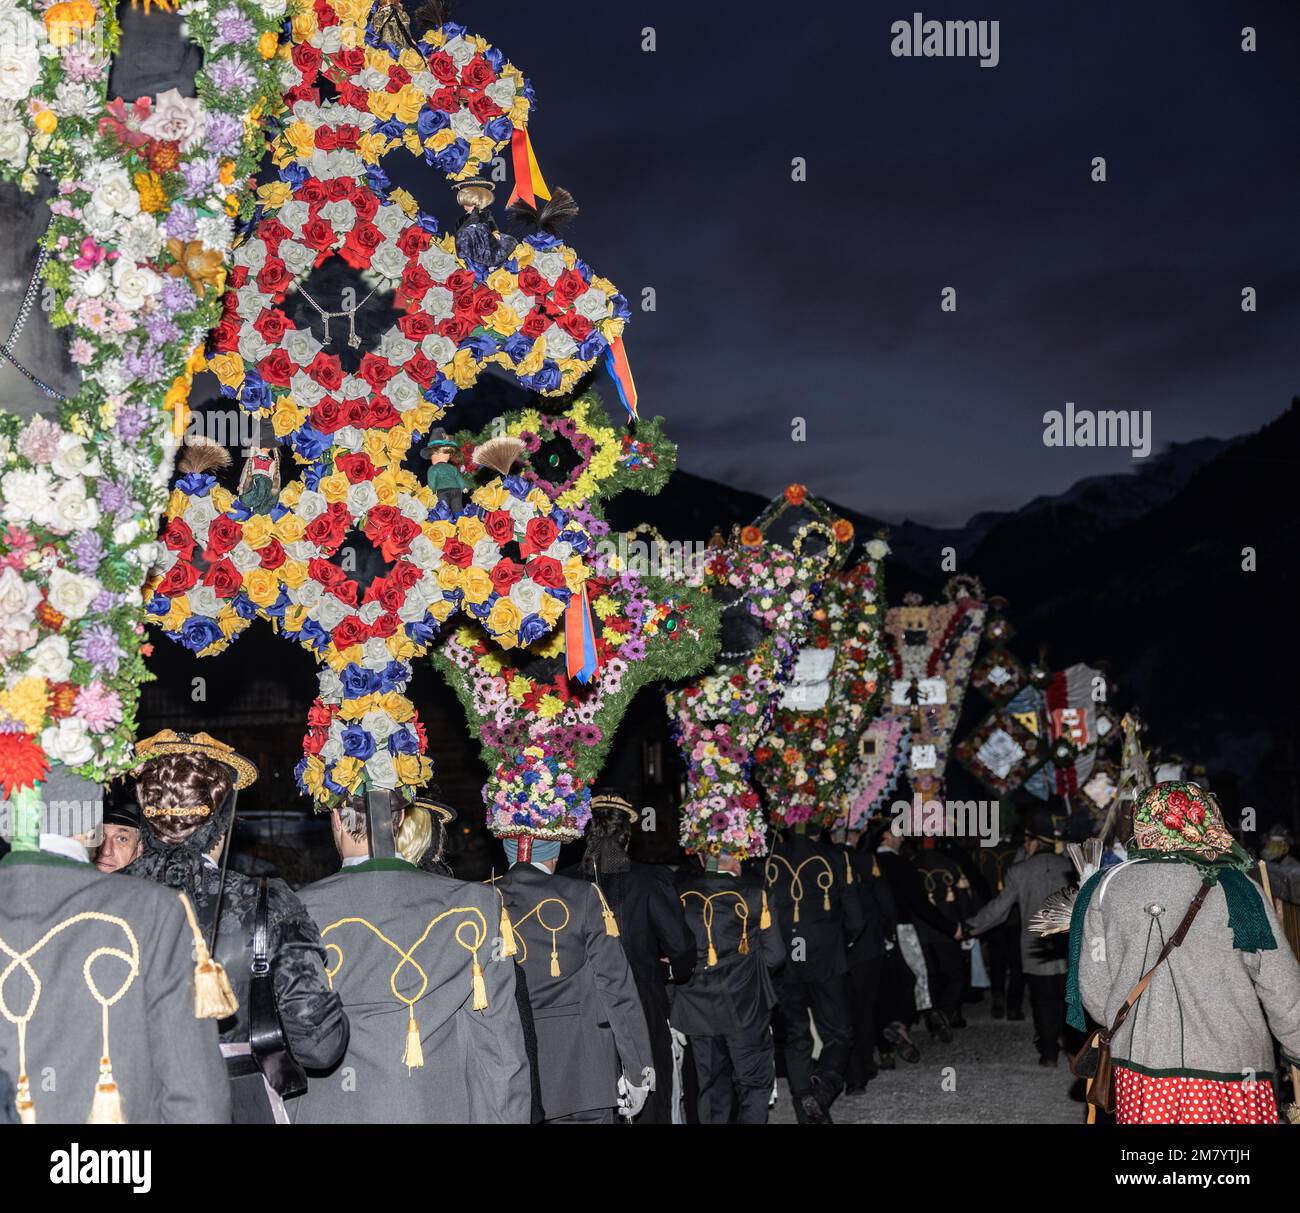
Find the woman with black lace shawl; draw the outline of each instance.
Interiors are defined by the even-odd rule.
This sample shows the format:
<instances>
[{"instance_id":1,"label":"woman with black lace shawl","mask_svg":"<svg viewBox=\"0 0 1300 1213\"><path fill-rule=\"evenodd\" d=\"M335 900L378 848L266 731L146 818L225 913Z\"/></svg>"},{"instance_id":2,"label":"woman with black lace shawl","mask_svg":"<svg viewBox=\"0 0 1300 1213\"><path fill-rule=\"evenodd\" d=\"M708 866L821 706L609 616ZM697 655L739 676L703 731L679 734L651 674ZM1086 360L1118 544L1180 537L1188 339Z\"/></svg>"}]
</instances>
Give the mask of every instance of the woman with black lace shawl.
<instances>
[{"instance_id":1,"label":"woman with black lace shawl","mask_svg":"<svg viewBox=\"0 0 1300 1213\"><path fill-rule=\"evenodd\" d=\"M236 792L256 780L256 767L230 747L204 733L186 734L165 730L136 744L135 778L143 822L141 856L123 871L188 893L214 958L224 967L236 1005L219 1023L221 1047L232 1084L233 1119L237 1123L289 1123L282 1100L262 1077L249 1045L249 1003L255 919L261 882L228 868ZM268 954L276 1007L289 1053L305 1069L326 1069L335 1063L347 1046L348 1024L339 999L331 990L325 974L325 955L318 928L286 883L274 878L267 885Z\"/></svg>"}]
</instances>

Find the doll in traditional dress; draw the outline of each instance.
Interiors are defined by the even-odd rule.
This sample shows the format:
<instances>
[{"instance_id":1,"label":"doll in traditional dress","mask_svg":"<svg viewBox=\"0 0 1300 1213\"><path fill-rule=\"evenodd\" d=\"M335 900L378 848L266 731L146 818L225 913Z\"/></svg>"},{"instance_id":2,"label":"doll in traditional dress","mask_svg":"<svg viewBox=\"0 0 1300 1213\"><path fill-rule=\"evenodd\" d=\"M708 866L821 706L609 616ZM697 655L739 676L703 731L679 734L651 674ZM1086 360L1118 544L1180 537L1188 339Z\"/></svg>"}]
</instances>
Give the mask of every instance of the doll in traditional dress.
<instances>
[{"instance_id":1,"label":"doll in traditional dress","mask_svg":"<svg viewBox=\"0 0 1300 1213\"><path fill-rule=\"evenodd\" d=\"M459 514L463 507L463 493L473 487L465 478L453 460L453 453L457 448L456 442L447 436L443 429L435 428L430 433L428 442L422 452L430 461L431 465L426 477L427 486L435 493L439 502L447 505L453 516Z\"/></svg>"},{"instance_id":2,"label":"doll in traditional dress","mask_svg":"<svg viewBox=\"0 0 1300 1213\"><path fill-rule=\"evenodd\" d=\"M458 223L455 240L458 255L465 262L473 266L488 269L497 268L511 257L518 242L515 237L501 234L490 209L494 196L494 188L491 182L482 178L476 178L460 183L455 197L464 212Z\"/></svg>"},{"instance_id":3,"label":"doll in traditional dress","mask_svg":"<svg viewBox=\"0 0 1300 1213\"><path fill-rule=\"evenodd\" d=\"M280 486L278 448L254 447L245 463L239 484L239 498L252 514L268 514L276 503Z\"/></svg>"}]
</instances>

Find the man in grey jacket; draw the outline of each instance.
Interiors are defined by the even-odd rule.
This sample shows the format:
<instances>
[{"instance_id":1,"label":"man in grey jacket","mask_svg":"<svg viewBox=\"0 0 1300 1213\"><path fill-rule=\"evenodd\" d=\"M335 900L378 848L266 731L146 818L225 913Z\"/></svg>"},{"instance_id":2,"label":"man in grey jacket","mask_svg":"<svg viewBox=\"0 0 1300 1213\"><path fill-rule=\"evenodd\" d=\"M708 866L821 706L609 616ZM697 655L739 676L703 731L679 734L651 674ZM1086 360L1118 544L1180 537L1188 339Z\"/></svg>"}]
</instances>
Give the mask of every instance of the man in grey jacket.
<instances>
[{"instance_id":1,"label":"man in grey jacket","mask_svg":"<svg viewBox=\"0 0 1300 1213\"><path fill-rule=\"evenodd\" d=\"M313 1075L306 1095L292 1103L294 1123L530 1123L530 1079L515 992L514 965L500 954L500 902L493 890L424 871L402 858L371 858L363 797L331 810L332 833L343 864L341 872L300 890L300 898L321 930L331 987L341 996L351 1027L347 1051L327 1074ZM401 828L403 809L394 819L395 832Z\"/></svg>"},{"instance_id":2,"label":"man in grey jacket","mask_svg":"<svg viewBox=\"0 0 1300 1213\"><path fill-rule=\"evenodd\" d=\"M229 1123L230 1090L219 1050L216 1021L195 1018L195 940L180 892L144 881L99 872L94 866L45 851L15 849L0 862L0 1067L17 1080L16 1110L26 1123Z\"/></svg>"},{"instance_id":3,"label":"man in grey jacket","mask_svg":"<svg viewBox=\"0 0 1300 1213\"><path fill-rule=\"evenodd\" d=\"M502 840L513 867L495 886L500 890L511 921L517 961L524 969L535 1024L543 1115L546 1122L614 1123L616 1111L630 1119L638 1113L655 1082L650 1040L643 1008L613 920L596 885L553 874L561 843L530 838Z\"/></svg>"},{"instance_id":4,"label":"man in grey jacket","mask_svg":"<svg viewBox=\"0 0 1300 1213\"><path fill-rule=\"evenodd\" d=\"M1040 1066L1057 1065L1065 1023L1066 976L1068 963L1065 941L1060 935L1041 937L1028 931L1029 921L1048 897L1073 883L1073 866L1067 857L1054 851L1064 819L1053 816L1048 809L1037 809L1031 814L1025 844L1025 858L1007 868L1003 890L963 925L963 934L973 936L1002 924L1015 906L1019 908L1021 925L1020 945L1023 968L1029 990Z\"/></svg>"}]
</instances>

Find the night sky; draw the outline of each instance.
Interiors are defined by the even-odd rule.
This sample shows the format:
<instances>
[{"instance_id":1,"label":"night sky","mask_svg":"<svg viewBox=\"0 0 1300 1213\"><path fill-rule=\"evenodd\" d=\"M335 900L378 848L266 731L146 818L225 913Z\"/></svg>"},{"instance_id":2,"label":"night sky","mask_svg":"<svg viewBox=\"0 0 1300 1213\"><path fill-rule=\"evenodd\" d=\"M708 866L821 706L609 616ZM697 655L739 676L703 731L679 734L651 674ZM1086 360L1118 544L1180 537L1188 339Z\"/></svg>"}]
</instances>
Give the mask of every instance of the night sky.
<instances>
[{"instance_id":1,"label":"night sky","mask_svg":"<svg viewBox=\"0 0 1300 1213\"><path fill-rule=\"evenodd\" d=\"M626 337L645 415L664 414L686 469L771 495L795 478L824 496L887 520L957 525L978 509L1012 508L1092 474L1133 469L1128 450L1047 449L1041 415L1062 407L1152 410L1155 450L1176 441L1249 432L1283 411L1295 391L1300 272L1296 225L1300 10L1294 3L1209 0L1104 5L1037 0L920 10L926 18L1000 20L1000 65L982 69L974 59L892 58L890 24L916 10L901 4L741 4L461 2L452 15L492 41L532 80L539 100L529 127L546 180L572 189L583 211L566 236L591 265L617 283L636 309ZM958 312L940 312L942 287L958 288ZM1090 181L1091 157L1106 156L1108 182ZM1242 314L1241 287L1256 287L1259 311ZM1256 26L1260 50L1240 50L1242 26ZM643 287L656 289L657 312L639 312ZM807 159L807 182L791 182L791 159ZM807 418L807 442L791 442L793 417ZM657 52L639 49L645 25L656 29Z\"/></svg>"}]
</instances>

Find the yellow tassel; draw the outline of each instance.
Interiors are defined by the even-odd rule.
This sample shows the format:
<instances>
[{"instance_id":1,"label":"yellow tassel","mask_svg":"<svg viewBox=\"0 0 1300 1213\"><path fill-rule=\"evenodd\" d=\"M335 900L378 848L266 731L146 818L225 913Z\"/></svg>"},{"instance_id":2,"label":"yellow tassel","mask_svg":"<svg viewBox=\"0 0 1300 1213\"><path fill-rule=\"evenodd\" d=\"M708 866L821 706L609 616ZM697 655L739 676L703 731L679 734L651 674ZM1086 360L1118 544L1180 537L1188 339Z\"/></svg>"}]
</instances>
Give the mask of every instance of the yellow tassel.
<instances>
[{"instance_id":1,"label":"yellow tassel","mask_svg":"<svg viewBox=\"0 0 1300 1213\"><path fill-rule=\"evenodd\" d=\"M421 1040L418 1025L412 1012L408 1018L405 1047L402 1062L408 1069L423 1068L424 1062Z\"/></svg>"},{"instance_id":2,"label":"yellow tassel","mask_svg":"<svg viewBox=\"0 0 1300 1213\"><path fill-rule=\"evenodd\" d=\"M708 945L707 954L707 967L713 967L717 965L718 960L715 948L711 940Z\"/></svg>"},{"instance_id":3,"label":"yellow tassel","mask_svg":"<svg viewBox=\"0 0 1300 1213\"><path fill-rule=\"evenodd\" d=\"M483 970L476 958L472 963L472 990L473 994L471 1006L472 1010L479 1012L485 1011L488 1007L488 1001Z\"/></svg>"},{"instance_id":4,"label":"yellow tassel","mask_svg":"<svg viewBox=\"0 0 1300 1213\"><path fill-rule=\"evenodd\" d=\"M514 957L517 953L517 946L513 926L504 902L503 900L501 904L500 931L503 943L503 949L502 956L507 957Z\"/></svg>"},{"instance_id":5,"label":"yellow tassel","mask_svg":"<svg viewBox=\"0 0 1300 1213\"><path fill-rule=\"evenodd\" d=\"M823 908L824 912L830 912L831 906L829 895L829 890L823 890Z\"/></svg>"},{"instance_id":6,"label":"yellow tassel","mask_svg":"<svg viewBox=\"0 0 1300 1213\"><path fill-rule=\"evenodd\" d=\"M34 1103L31 1097L29 1080L24 1073L18 1076L15 1104L15 1110L19 1113L20 1123L30 1125L36 1123Z\"/></svg>"},{"instance_id":7,"label":"yellow tassel","mask_svg":"<svg viewBox=\"0 0 1300 1213\"><path fill-rule=\"evenodd\" d=\"M188 897L181 891L179 896L192 932L196 959L195 976L195 1017L202 1019L223 1019L235 1014L238 1009L238 1002L228 977L222 965L211 957L206 941L199 926L195 912Z\"/></svg>"},{"instance_id":8,"label":"yellow tassel","mask_svg":"<svg viewBox=\"0 0 1300 1213\"><path fill-rule=\"evenodd\" d=\"M768 929L771 925L771 919L765 889L762 894L762 906L760 920L760 929Z\"/></svg>"},{"instance_id":9,"label":"yellow tassel","mask_svg":"<svg viewBox=\"0 0 1300 1213\"><path fill-rule=\"evenodd\" d=\"M873 853L872 864L872 876L877 878L881 875L877 860Z\"/></svg>"},{"instance_id":10,"label":"yellow tassel","mask_svg":"<svg viewBox=\"0 0 1300 1213\"><path fill-rule=\"evenodd\" d=\"M950 903L955 901L955 896L952 888L949 887L946 894L945 901L946 902Z\"/></svg>"},{"instance_id":11,"label":"yellow tassel","mask_svg":"<svg viewBox=\"0 0 1300 1213\"><path fill-rule=\"evenodd\" d=\"M112 1073L110 1059L104 1055L100 1061L99 1077L96 1085L88 1123L93 1124L126 1124L122 1106L121 1095Z\"/></svg>"},{"instance_id":12,"label":"yellow tassel","mask_svg":"<svg viewBox=\"0 0 1300 1213\"><path fill-rule=\"evenodd\" d=\"M616 937L620 935L618 924L599 885L594 885L602 905L602 915L607 936Z\"/></svg>"},{"instance_id":13,"label":"yellow tassel","mask_svg":"<svg viewBox=\"0 0 1300 1213\"><path fill-rule=\"evenodd\" d=\"M550 958L550 977L559 977L561 974L558 959L558 954L555 948L553 947Z\"/></svg>"},{"instance_id":14,"label":"yellow tassel","mask_svg":"<svg viewBox=\"0 0 1300 1213\"><path fill-rule=\"evenodd\" d=\"M796 926L800 921L800 903L797 899L794 903L793 918L793 922Z\"/></svg>"},{"instance_id":15,"label":"yellow tassel","mask_svg":"<svg viewBox=\"0 0 1300 1213\"><path fill-rule=\"evenodd\" d=\"M851 859L847 851L845 855L846 878L845 883L848 885L852 885L854 881Z\"/></svg>"},{"instance_id":16,"label":"yellow tassel","mask_svg":"<svg viewBox=\"0 0 1300 1213\"><path fill-rule=\"evenodd\" d=\"M744 955L748 955L750 950L748 942L747 934L742 934L742 938L738 950L739 954Z\"/></svg>"}]
</instances>

